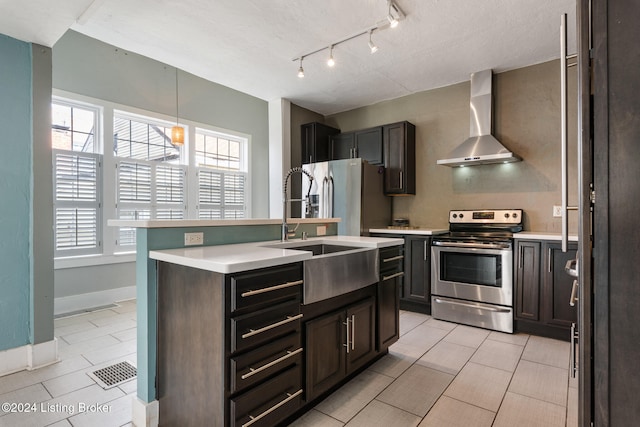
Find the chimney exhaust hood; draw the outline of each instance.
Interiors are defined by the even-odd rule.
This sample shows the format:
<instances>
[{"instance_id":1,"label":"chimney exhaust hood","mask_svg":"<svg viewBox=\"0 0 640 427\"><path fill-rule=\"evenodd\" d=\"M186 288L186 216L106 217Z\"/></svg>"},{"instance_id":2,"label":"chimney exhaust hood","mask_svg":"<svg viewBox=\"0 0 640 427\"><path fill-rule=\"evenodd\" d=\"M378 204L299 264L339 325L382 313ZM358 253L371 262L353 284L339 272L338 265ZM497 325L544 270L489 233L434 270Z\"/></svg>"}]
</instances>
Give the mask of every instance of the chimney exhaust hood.
<instances>
[{"instance_id":1,"label":"chimney exhaust hood","mask_svg":"<svg viewBox=\"0 0 640 427\"><path fill-rule=\"evenodd\" d=\"M492 119L492 70L485 70L471 74L470 122L470 137L450 153L447 159L437 160L437 164L453 167L460 166L516 162L523 160L503 146L491 133Z\"/></svg>"}]
</instances>

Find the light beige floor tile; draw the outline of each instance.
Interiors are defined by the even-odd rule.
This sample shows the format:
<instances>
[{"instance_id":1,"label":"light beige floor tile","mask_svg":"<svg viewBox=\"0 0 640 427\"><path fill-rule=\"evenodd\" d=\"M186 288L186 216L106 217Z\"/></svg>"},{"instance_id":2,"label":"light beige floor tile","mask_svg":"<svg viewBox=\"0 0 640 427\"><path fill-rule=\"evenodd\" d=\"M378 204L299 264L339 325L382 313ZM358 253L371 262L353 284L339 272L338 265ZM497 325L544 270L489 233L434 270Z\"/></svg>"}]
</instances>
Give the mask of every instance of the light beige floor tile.
<instances>
[{"instance_id":1,"label":"light beige floor tile","mask_svg":"<svg viewBox=\"0 0 640 427\"><path fill-rule=\"evenodd\" d=\"M124 395L119 389L115 388L108 390L104 390L96 385L94 385L47 401L41 404L41 408L37 412L29 414L29 417L25 417L24 414L12 413L0 418L0 426L4 427L27 426L45 426L60 421L73 415L79 413L79 403L92 404L99 404L108 402Z\"/></svg>"},{"instance_id":2,"label":"light beige floor tile","mask_svg":"<svg viewBox=\"0 0 640 427\"><path fill-rule=\"evenodd\" d=\"M417 346L407 343L401 342L397 342L390 346L388 351L398 354L403 355L416 360L422 356L426 351L423 347L425 346Z\"/></svg>"},{"instance_id":3,"label":"light beige floor tile","mask_svg":"<svg viewBox=\"0 0 640 427\"><path fill-rule=\"evenodd\" d=\"M105 317L100 317L90 321L99 327L105 326L117 323L131 320L136 321L136 314L132 312L126 312L128 313L117 314L113 316Z\"/></svg>"},{"instance_id":4,"label":"light beige floor tile","mask_svg":"<svg viewBox=\"0 0 640 427\"><path fill-rule=\"evenodd\" d=\"M396 378L409 368L417 359L417 357L408 356L400 352L396 352L394 349L390 349L388 354L380 359L369 368L371 370L391 377Z\"/></svg>"},{"instance_id":5,"label":"light beige floor tile","mask_svg":"<svg viewBox=\"0 0 640 427\"><path fill-rule=\"evenodd\" d=\"M402 410L386 404L377 400L373 400L360 412L350 421L346 425L346 427L360 427L383 426L391 426L414 427L420 423L421 418L408 412Z\"/></svg>"},{"instance_id":6,"label":"light beige floor tile","mask_svg":"<svg viewBox=\"0 0 640 427\"><path fill-rule=\"evenodd\" d=\"M118 307L116 307L112 308L113 311L118 313L120 314L127 313L131 313L136 311L136 304L135 300L132 300L128 301L118 302Z\"/></svg>"},{"instance_id":7,"label":"light beige floor tile","mask_svg":"<svg viewBox=\"0 0 640 427\"><path fill-rule=\"evenodd\" d=\"M393 381L393 378L369 370L365 370L316 406L315 409L340 421L345 422L349 421L386 387Z\"/></svg>"},{"instance_id":8,"label":"light beige floor tile","mask_svg":"<svg viewBox=\"0 0 640 427\"><path fill-rule=\"evenodd\" d=\"M0 394L2 394L20 389L32 385L72 372L80 370L91 365L87 360L80 356L76 356L70 358L64 359L59 362L49 366L32 371L23 371L0 377Z\"/></svg>"},{"instance_id":9,"label":"light beige floor tile","mask_svg":"<svg viewBox=\"0 0 640 427\"><path fill-rule=\"evenodd\" d=\"M455 375L460 371L474 353L475 349L468 347L444 341L441 341L432 348L416 362L417 364L435 369L447 373Z\"/></svg>"},{"instance_id":10,"label":"light beige floor tile","mask_svg":"<svg viewBox=\"0 0 640 427\"><path fill-rule=\"evenodd\" d=\"M416 415L422 417L426 414L455 376L418 365L413 365L398 378L377 397L378 400Z\"/></svg>"},{"instance_id":11,"label":"light beige floor tile","mask_svg":"<svg viewBox=\"0 0 640 427\"><path fill-rule=\"evenodd\" d=\"M24 388L0 395L0 403L19 404L26 404L24 403L34 404L51 399L50 395L44 387L39 383ZM0 409L0 417L6 415L11 412L6 412Z\"/></svg>"},{"instance_id":12,"label":"light beige floor tile","mask_svg":"<svg viewBox=\"0 0 640 427\"><path fill-rule=\"evenodd\" d=\"M327 415L313 409L312 409L301 417L289 425L289 427L341 427L345 424Z\"/></svg>"},{"instance_id":13,"label":"light beige floor tile","mask_svg":"<svg viewBox=\"0 0 640 427\"><path fill-rule=\"evenodd\" d=\"M137 379L135 378L125 382L118 386L125 394L135 394L137 390Z\"/></svg>"},{"instance_id":14,"label":"light beige floor tile","mask_svg":"<svg viewBox=\"0 0 640 427\"><path fill-rule=\"evenodd\" d=\"M108 335L127 330L131 330L137 326L135 321L128 319L129 320L115 322L113 323L87 330L64 335L60 335L65 341L71 345L102 336Z\"/></svg>"},{"instance_id":15,"label":"light beige floor tile","mask_svg":"<svg viewBox=\"0 0 640 427\"><path fill-rule=\"evenodd\" d=\"M486 339L489 334L489 331L482 329L463 325L459 325L449 333L444 339L445 341L474 348L478 348L482 342Z\"/></svg>"},{"instance_id":16,"label":"light beige floor tile","mask_svg":"<svg viewBox=\"0 0 640 427\"><path fill-rule=\"evenodd\" d=\"M71 424L75 427L107 427L120 426L132 421L132 411L133 395L126 395L107 402L97 407L105 411L103 412L100 410L88 411L75 415L69 418Z\"/></svg>"},{"instance_id":17,"label":"light beige floor tile","mask_svg":"<svg viewBox=\"0 0 640 427\"><path fill-rule=\"evenodd\" d=\"M133 328L121 331L111 334L114 337L120 341L125 342L125 341L129 341L137 339L137 330L135 327Z\"/></svg>"},{"instance_id":18,"label":"light beige floor tile","mask_svg":"<svg viewBox=\"0 0 640 427\"><path fill-rule=\"evenodd\" d=\"M547 365L521 360L513 376L513 378L509 387L509 391L515 393L562 406L566 406L568 385L567 370Z\"/></svg>"},{"instance_id":19,"label":"light beige floor tile","mask_svg":"<svg viewBox=\"0 0 640 427\"><path fill-rule=\"evenodd\" d=\"M48 426L46 427L73 427L67 419L64 420L60 421L53 424L51 424Z\"/></svg>"},{"instance_id":20,"label":"light beige floor tile","mask_svg":"<svg viewBox=\"0 0 640 427\"><path fill-rule=\"evenodd\" d=\"M70 344L61 348L59 345L59 354L61 358L68 358L75 355L79 355L112 346L121 343L117 339L109 335L105 335L74 344Z\"/></svg>"},{"instance_id":21,"label":"light beige floor tile","mask_svg":"<svg viewBox=\"0 0 640 427\"><path fill-rule=\"evenodd\" d=\"M514 344L522 346L525 346L529 338L529 334L518 333L512 334L494 331L492 331L486 339L492 340Z\"/></svg>"},{"instance_id":22,"label":"light beige floor tile","mask_svg":"<svg viewBox=\"0 0 640 427\"><path fill-rule=\"evenodd\" d=\"M444 396L442 396L436 403L419 425L419 427L491 427L496 413Z\"/></svg>"},{"instance_id":23,"label":"light beige floor tile","mask_svg":"<svg viewBox=\"0 0 640 427\"><path fill-rule=\"evenodd\" d=\"M569 388L568 391L567 413L566 420L567 418L566 427L578 427L578 388Z\"/></svg>"},{"instance_id":24,"label":"light beige floor tile","mask_svg":"<svg viewBox=\"0 0 640 427\"><path fill-rule=\"evenodd\" d=\"M514 372L524 348L522 346L486 339L480 346L471 359L472 362L478 363L483 365L505 370L510 372Z\"/></svg>"},{"instance_id":25,"label":"light beige floor tile","mask_svg":"<svg viewBox=\"0 0 640 427\"><path fill-rule=\"evenodd\" d=\"M133 341L119 342L118 340L117 344L97 350L83 353L83 356L93 364L97 364L105 362L125 356L133 355L137 350L137 342ZM133 361L135 360L135 356L131 356Z\"/></svg>"},{"instance_id":26,"label":"light beige floor tile","mask_svg":"<svg viewBox=\"0 0 640 427\"><path fill-rule=\"evenodd\" d=\"M456 377L452 383L447 389L444 394L455 399L486 409L493 412L497 411L511 379L511 373L506 371L470 362L469 362Z\"/></svg>"},{"instance_id":27,"label":"light beige floor tile","mask_svg":"<svg viewBox=\"0 0 640 427\"><path fill-rule=\"evenodd\" d=\"M56 327L54 331L54 336L58 337L88 330L98 328L94 324L88 321L84 321L82 322L78 322L70 324L66 326Z\"/></svg>"},{"instance_id":28,"label":"light beige floor tile","mask_svg":"<svg viewBox=\"0 0 640 427\"><path fill-rule=\"evenodd\" d=\"M448 331L452 331L458 325L455 323L439 320L431 318L431 319L427 321L427 326Z\"/></svg>"},{"instance_id":29,"label":"light beige floor tile","mask_svg":"<svg viewBox=\"0 0 640 427\"><path fill-rule=\"evenodd\" d=\"M118 314L110 309L104 309L76 315L54 319L54 328L89 321L105 317L111 317Z\"/></svg>"},{"instance_id":30,"label":"light beige floor tile","mask_svg":"<svg viewBox=\"0 0 640 427\"><path fill-rule=\"evenodd\" d=\"M527 343L523 354L522 359L566 369L568 368L570 348L568 342L561 341L543 337L531 336Z\"/></svg>"},{"instance_id":31,"label":"light beige floor tile","mask_svg":"<svg viewBox=\"0 0 640 427\"><path fill-rule=\"evenodd\" d=\"M557 405L513 393L507 392L503 403L496 417L493 427L565 427L565 408Z\"/></svg>"},{"instance_id":32,"label":"light beige floor tile","mask_svg":"<svg viewBox=\"0 0 640 427\"><path fill-rule=\"evenodd\" d=\"M413 329L398 340L398 343L407 344L423 350L422 354L428 350L447 335L447 331L440 329L427 326L428 322L426 322Z\"/></svg>"},{"instance_id":33,"label":"light beige floor tile","mask_svg":"<svg viewBox=\"0 0 640 427\"><path fill-rule=\"evenodd\" d=\"M407 312L403 312L400 316L400 336L405 334L419 325L430 319L430 316L423 314L419 313Z\"/></svg>"}]
</instances>

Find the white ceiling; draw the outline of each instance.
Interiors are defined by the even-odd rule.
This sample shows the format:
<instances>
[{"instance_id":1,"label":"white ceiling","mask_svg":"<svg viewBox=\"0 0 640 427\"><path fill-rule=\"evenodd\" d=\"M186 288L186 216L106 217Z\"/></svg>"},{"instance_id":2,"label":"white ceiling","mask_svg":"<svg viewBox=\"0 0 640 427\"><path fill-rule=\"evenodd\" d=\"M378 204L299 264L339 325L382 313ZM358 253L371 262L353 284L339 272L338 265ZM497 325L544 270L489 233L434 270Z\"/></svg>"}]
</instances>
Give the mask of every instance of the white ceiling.
<instances>
[{"instance_id":1,"label":"white ceiling","mask_svg":"<svg viewBox=\"0 0 640 427\"><path fill-rule=\"evenodd\" d=\"M575 0L395 0L407 16L396 29L383 28L372 35L380 50L374 54L369 53L367 36L358 37L334 48L335 68L327 68L328 50L304 59L305 78L297 78L298 63L291 60L371 27L386 18L387 0L94 0L1 0L0 33L26 41L52 47L68 28L124 49L161 61L207 79L268 101L281 98L325 115L468 80L470 73L489 68L500 72L559 58L560 14L569 13L569 52L575 52ZM83 25L75 21L87 8L91 8Z\"/></svg>"}]
</instances>

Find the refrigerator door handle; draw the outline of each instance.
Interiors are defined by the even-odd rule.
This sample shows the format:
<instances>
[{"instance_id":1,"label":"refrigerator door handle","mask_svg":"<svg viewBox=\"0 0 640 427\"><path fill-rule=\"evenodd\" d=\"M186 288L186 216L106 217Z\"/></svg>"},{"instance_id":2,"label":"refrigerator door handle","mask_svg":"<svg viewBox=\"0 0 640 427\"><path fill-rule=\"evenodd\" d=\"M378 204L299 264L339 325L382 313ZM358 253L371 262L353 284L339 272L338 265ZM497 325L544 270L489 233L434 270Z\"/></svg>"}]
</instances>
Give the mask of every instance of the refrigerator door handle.
<instances>
[{"instance_id":1,"label":"refrigerator door handle","mask_svg":"<svg viewBox=\"0 0 640 427\"><path fill-rule=\"evenodd\" d=\"M328 179L328 190L329 188L328 195L328 203L327 205L328 209L328 213L327 217L332 218L334 214L333 201L334 203L334 182L332 177L330 176Z\"/></svg>"},{"instance_id":2,"label":"refrigerator door handle","mask_svg":"<svg viewBox=\"0 0 640 427\"><path fill-rule=\"evenodd\" d=\"M328 193L329 181L326 175L323 179L322 189L322 193L323 203L321 215L322 218L327 218L328 216Z\"/></svg>"}]
</instances>

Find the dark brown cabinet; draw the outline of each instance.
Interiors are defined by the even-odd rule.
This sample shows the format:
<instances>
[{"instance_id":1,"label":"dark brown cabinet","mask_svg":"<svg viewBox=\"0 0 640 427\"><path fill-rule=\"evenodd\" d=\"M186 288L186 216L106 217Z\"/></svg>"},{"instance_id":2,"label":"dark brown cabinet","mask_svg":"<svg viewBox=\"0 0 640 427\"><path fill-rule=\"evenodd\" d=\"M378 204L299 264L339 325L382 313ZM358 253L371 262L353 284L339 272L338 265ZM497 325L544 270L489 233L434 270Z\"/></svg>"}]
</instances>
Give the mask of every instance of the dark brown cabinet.
<instances>
[{"instance_id":1,"label":"dark brown cabinet","mask_svg":"<svg viewBox=\"0 0 640 427\"><path fill-rule=\"evenodd\" d=\"M405 121L399 123L384 125L382 128L382 136L384 155L385 177L385 194L389 195L412 194L416 194L415 159L415 125Z\"/></svg>"},{"instance_id":2,"label":"dark brown cabinet","mask_svg":"<svg viewBox=\"0 0 640 427\"><path fill-rule=\"evenodd\" d=\"M430 276L431 268L431 238L420 236L405 236L405 269L406 275L400 305L401 308L430 314L430 288L431 280Z\"/></svg>"},{"instance_id":3,"label":"dark brown cabinet","mask_svg":"<svg viewBox=\"0 0 640 427\"><path fill-rule=\"evenodd\" d=\"M380 281L378 285L377 314L377 347L378 351L383 351L398 340L400 328L399 323L399 303L404 274L404 253L403 246L392 247L381 249L379 258L380 266Z\"/></svg>"},{"instance_id":4,"label":"dark brown cabinet","mask_svg":"<svg viewBox=\"0 0 640 427\"><path fill-rule=\"evenodd\" d=\"M332 148L331 139L333 135L339 134L340 130L317 122L314 122L301 125L301 141L302 145L301 156L301 163L303 164L319 162L331 160L332 152Z\"/></svg>"},{"instance_id":5,"label":"dark brown cabinet","mask_svg":"<svg viewBox=\"0 0 640 427\"><path fill-rule=\"evenodd\" d=\"M515 313L516 331L526 332L558 339L569 340L571 324L577 321L577 307L569 305L573 282L573 278L566 274L564 268L567 261L575 259L578 246L574 243L570 244L567 252L563 253L559 243L550 241L539 241L517 240L515 253L517 257L514 264L515 269Z\"/></svg>"},{"instance_id":6,"label":"dark brown cabinet","mask_svg":"<svg viewBox=\"0 0 640 427\"><path fill-rule=\"evenodd\" d=\"M332 157L334 160L352 158L361 158L374 165L383 165L382 127L378 126L372 128L339 134L332 137L332 145L333 153Z\"/></svg>"},{"instance_id":7,"label":"dark brown cabinet","mask_svg":"<svg viewBox=\"0 0 640 427\"><path fill-rule=\"evenodd\" d=\"M374 298L368 298L360 302L353 304L345 308L319 317L305 323L306 343L306 400L309 401L326 391L376 356L375 345L375 318L376 314Z\"/></svg>"}]
</instances>

